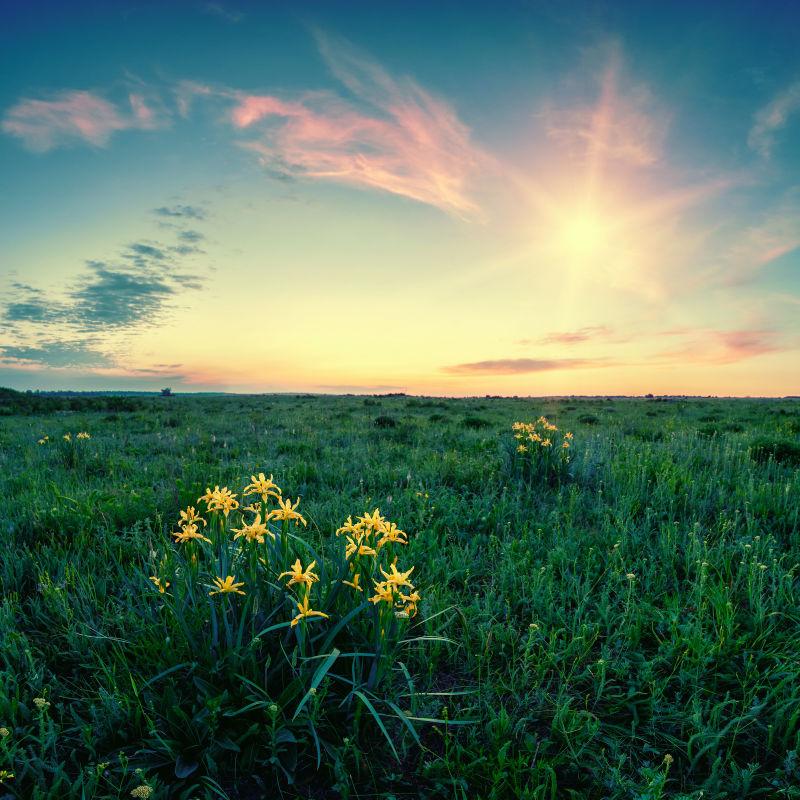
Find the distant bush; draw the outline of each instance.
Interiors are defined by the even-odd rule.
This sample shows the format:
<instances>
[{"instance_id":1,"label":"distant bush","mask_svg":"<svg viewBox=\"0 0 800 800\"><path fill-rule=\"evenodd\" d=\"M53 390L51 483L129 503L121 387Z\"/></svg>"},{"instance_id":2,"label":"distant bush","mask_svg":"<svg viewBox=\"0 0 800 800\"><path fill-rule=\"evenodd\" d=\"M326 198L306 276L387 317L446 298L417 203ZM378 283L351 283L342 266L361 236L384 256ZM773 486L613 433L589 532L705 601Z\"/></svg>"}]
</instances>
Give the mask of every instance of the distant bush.
<instances>
[{"instance_id":1,"label":"distant bush","mask_svg":"<svg viewBox=\"0 0 800 800\"><path fill-rule=\"evenodd\" d=\"M765 463L771 459L780 464L793 465L800 465L800 444L786 439L773 439L762 437L753 442L750 448L751 458L760 463Z\"/></svg>"},{"instance_id":2,"label":"distant bush","mask_svg":"<svg viewBox=\"0 0 800 800\"><path fill-rule=\"evenodd\" d=\"M382 402L377 399L368 397L363 400L363 405L367 407L381 406Z\"/></svg>"},{"instance_id":3,"label":"distant bush","mask_svg":"<svg viewBox=\"0 0 800 800\"><path fill-rule=\"evenodd\" d=\"M437 423L446 421L448 419L446 415L439 413L432 413L428 418L431 423Z\"/></svg>"},{"instance_id":4,"label":"distant bush","mask_svg":"<svg viewBox=\"0 0 800 800\"><path fill-rule=\"evenodd\" d=\"M393 417L385 415L380 416L376 417L373 423L377 428L385 429L390 428L395 428L397 425L397 421Z\"/></svg>"},{"instance_id":5,"label":"distant bush","mask_svg":"<svg viewBox=\"0 0 800 800\"><path fill-rule=\"evenodd\" d=\"M463 419L462 422L463 427L474 430L483 429L489 427L491 423L487 420L483 418L475 416L468 416Z\"/></svg>"},{"instance_id":6,"label":"distant bush","mask_svg":"<svg viewBox=\"0 0 800 800\"><path fill-rule=\"evenodd\" d=\"M600 419L596 415L590 414L585 414L578 417L578 422L587 425L595 425L599 423Z\"/></svg>"}]
</instances>

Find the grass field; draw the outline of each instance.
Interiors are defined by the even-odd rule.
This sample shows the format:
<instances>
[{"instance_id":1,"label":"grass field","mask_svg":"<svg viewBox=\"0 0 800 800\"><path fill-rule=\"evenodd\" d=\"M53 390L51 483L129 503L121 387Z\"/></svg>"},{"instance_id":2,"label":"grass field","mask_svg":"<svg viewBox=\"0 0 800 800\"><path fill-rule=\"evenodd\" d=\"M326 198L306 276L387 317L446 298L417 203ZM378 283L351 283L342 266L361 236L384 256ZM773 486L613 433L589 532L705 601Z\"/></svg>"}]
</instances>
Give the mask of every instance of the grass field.
<instances>
[{"instance_id":1,"label":"grass field","mask_svg":"<svg viewBox=\"0 0 800 800\"><path fill-rule=\"evenodd\" d=\"M6 504L0 534L0 798L256 797L654 798L800 797L800 403L793 401L615 399L439 399L284 396L65 399L37 409L9 393L0 409L0 488ZM321 579L312 596L328 616L290 626L294 598L277 576L261 594L213 596L185 587L193 562L172 538L180 512L216 483L239 492L257 472L271 474L309 522L274 540L317 556ZM412 566L420 611L373 636L378 602L346 621L334 574L344 540L334 534L347 517L377 509L409 534L399 564ZM574 434L566 469L522 469L511 425L544 416ZM153 577L171 584L162 595Z\"/></svg>"}]
</instances>

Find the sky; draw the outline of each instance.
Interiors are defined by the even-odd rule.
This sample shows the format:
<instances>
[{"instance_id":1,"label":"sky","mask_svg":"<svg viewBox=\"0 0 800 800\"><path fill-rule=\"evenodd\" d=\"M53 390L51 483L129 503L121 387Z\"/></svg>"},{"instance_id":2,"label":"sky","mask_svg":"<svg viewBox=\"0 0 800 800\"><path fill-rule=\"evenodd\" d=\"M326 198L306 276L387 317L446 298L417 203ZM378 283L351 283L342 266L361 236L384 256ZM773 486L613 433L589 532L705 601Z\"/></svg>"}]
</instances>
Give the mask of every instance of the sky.
<instances>
[{"instance_id":1,"label":"sky","mask_svg":"<svg viewBox=\"0 0 800 800\"><path fill-rule=\"evenodd\" d=\"M0 0L0 385L21 389L370 393L399 392L441 395L695 394L778 396L800 394L800 2L624 2L377 2L45 2Z\"/></svg>"}]
</instances>

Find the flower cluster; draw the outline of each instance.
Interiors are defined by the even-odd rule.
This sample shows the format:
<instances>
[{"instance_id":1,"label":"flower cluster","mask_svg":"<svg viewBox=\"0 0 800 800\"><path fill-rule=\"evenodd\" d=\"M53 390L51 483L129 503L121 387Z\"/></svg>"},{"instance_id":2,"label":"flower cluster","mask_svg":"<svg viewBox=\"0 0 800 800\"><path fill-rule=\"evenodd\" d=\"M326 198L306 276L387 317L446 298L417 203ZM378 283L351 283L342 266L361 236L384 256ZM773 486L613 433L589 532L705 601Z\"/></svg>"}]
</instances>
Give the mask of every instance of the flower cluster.
<instances>
[{"instance_id":1,"label":"flower cluster","mask_svg":"<svg viewBox=\"0 0 800 800\"><path fill-rule=\"evenodd\" d=\"M184 576L204 572L208 578L208 595L234 597L265 593L270 586L280 585L293 610L287 624L293 628L312 619L329 619L332 611L348 612L367 599L378 612L380 631L386 632L383 608L399 620L415 617L421 597L409 579L414 567L402 572L398 569L395 548L409 543L407 533L381 515L378 509L356 518L350 516L335 535L345 537L343 558L326 570L325 588L312 599L312 589L321 583L317 559L308 559L298 552L304 545L290 530L309 524L298 509L300 500L287 498L271 476L259 472L242 491L245 505L240 504L239 495L226 486L210 488L196 501L206 507L191 505L180 511L176 530L172 534L176 545L186 547L187 566L182 572ZM170 575L166 558L149 580L160 595L166 595L181 571L173 569ZM351 600L343 599L336 585L351 587ZM272 527L270 523L280 523L280 528Z\"/></svg>"},{"instance_id":2,"label":"flower cluster","mask_svg":"<svg viewBox=\"0 0 800 800\"><path fill-rule=\"evenodd\" d=\"M87 440L91 438L91 435L85 431L76 432L75 439L78 440ZM49 443L50 439L49 435L44 435L39 439L37 441L39 445L45 445ZM62 436L63 441L70 442L73 440L73 436L69 431Z\"/></svg>"},{"instance_id":3,"label":"flower cluster","mask_svg":"<svg viewBox=\"0 0 800 800\"><path fill-rule=\"evenodd\" d=\"M408 535L395 524L381 516L377 508L370 514L363 514L355 523L350 515L343 526L336 530L336 536L345 535L345 554L351 574L350 579L341 581L361 593L366 585L372 584L370 588L374 593L369 599L372 604L383 603L395 612L397 618L409 618L415 616L420 597L408 578L414 567L405 572L399 572L396 567L397 559L393 552L394 545L407 545ZM390 571L385 570L380 558L385 552L394 558L387 565ZM403 594L402 588L408 588L408 594ZM377 572L384 577L380 581Z\"/></svg>"},{"instance_id":4,"label":"flower cluster","mask_svg":"<svg viewBox=\"0 0 800 800\"><path fill-rule=\"evenodd\" d=\"M512 428L516 442L515 451L517 458L530 467L553 474L562 471L570 461L569 451L573 440L573 434L569 431L562 431L543 415L533 422L513 422Z\"/></svg>"}]
</instances>

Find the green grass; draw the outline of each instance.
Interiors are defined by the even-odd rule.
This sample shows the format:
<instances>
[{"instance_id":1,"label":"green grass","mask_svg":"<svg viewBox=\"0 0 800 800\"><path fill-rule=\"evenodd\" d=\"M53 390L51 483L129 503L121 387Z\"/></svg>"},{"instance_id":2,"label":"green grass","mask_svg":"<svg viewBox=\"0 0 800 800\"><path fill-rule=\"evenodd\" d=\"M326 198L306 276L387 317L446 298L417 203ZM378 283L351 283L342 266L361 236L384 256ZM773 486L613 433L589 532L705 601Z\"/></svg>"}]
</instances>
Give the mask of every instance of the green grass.
<instances>
[{"instance_id":1,"label":"green grass","mask_svg":"<svg viewBox=\"0 0 800 800\"><path fill-rule=\"evenodd\" d=\"M0 486L6 510L0 523L0 692L0 765L17 777L0 784L0 798L124 798L142 782L154 787L153 797L287 797L622 798L800 797L800 604L798 600L800 561L800 403L794 401L437 399L328 397L141 398L109 405L105 399L9 402L5 395L0 410ZM321 753L319 769L305 764L290 787L281 767L257 756L245 765L245 746L225 739L249 690L271 704L270 682L238 692L231 663L209 663L182 640L171 639L148 575L153 553L166 551L178 512L212 484L243 486L254 471L271 472L289 496L302 495L309 544L323 554L342 544L332 533L347 515L379 508L411 535L401 563L413 564L422 600L412 637L432 639L407 643L389 696L414 704L415 716L440 721L415 723L419 742L399 717L363 709L346 718L353 733ZM520 471L513 455L512 421L533 421L541 414L575 433L569 473L551 481ZM266 753L284 757L266 712L250 720ZM90 430L89 442L62 442L63 433ZM325 696L331 675L316 675ZM198 766L186 765L188 752L201 755ZM378 719L398 752L395 758Z\"/></svg>"}]
</instances>

